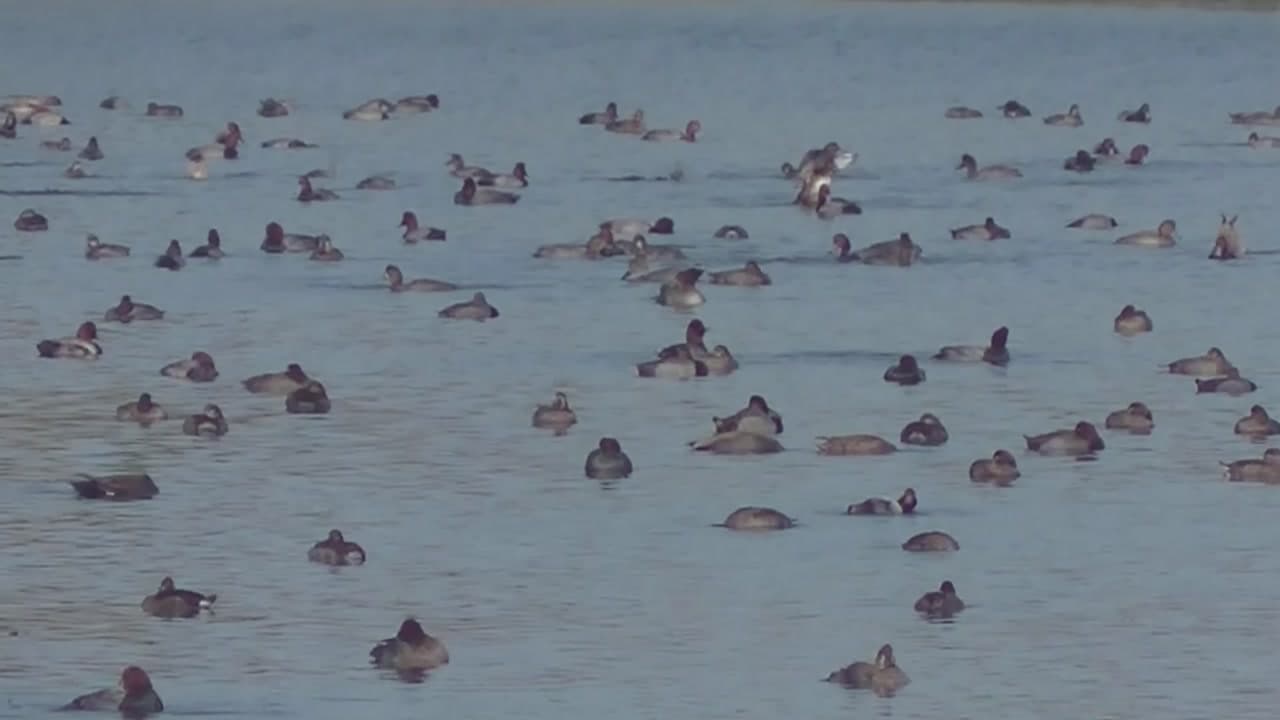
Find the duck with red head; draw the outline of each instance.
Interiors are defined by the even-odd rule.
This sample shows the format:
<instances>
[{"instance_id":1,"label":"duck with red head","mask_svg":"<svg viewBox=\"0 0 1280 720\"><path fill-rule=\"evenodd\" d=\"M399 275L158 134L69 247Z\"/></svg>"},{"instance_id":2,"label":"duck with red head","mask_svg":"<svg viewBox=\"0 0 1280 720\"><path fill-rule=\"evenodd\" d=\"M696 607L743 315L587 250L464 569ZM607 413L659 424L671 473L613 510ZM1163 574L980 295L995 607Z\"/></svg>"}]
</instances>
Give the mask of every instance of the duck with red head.
<instances>
[{"instance_id":1,"label":"duck with red head","mask_svg":"<svg viewBox=\"0 0 1280 720\"><path fill-rule=\"evenodd\" d=\"M993 331L989 346L958 345L944 346L934 355L932 359L959 362L984 362L994 365L1003 366L1008 364L1010 357L1007 347L1009 329L1003 326Z\"/></svg>"},{"instance_id":2,"label":"duck with red head","mask_svg":"<svg viewBox=\"0 0 1280 720\"><path fill-rule=\"evenodd\" d=\"M407 244L415 244L421 241L446 241L446 231L435 227L420 227L418 219L415 213L411 211L403 211L400 227L405 228L401 238Z\"/></svg>"},{"instance_id":3,"label":"duck with red head","mask_svg":"<svg viewBox=\"0 0 1280 720\"><path fill-rule=\"evenodd\" d=\"M525 163L522 161L515 164L511 174L494 174L476 181L479 186L507 188L523 188L528 186L529 180Z\"/></svg>"},{"instance_id":4,"label":"duck with red head","mask_svg":"<svg viewBox=\"0 0 1280 720\"><path fill-rule=\"evenodd\" d=\"M1085 421L1080 421L1073 428L1053 431L1045 434L1024 437L1029 450L1045 455L1086 456L1105 449L1105 445L1094 425Z\"/></svg>"},{"instance_id":5,"label":"duck with red head","mask_svg":"<svg viewBox=\"0 0 1280 720\"><path fill-rule=\"evenodd\" d=\"M894 383L905 386L912 386L925 382L927 376L913 355L908 354L901 356L898 362L885 371L883 378L886 382Z\"/></svg>"},{"instance_id":6,"label":"duck with red head","mask_svg":"<svg viewBox=\"0 0 1280 720\"><path fill-rule=\"evenodd\" d=\"M633 465L626 453L622 451L619 441L611 437L603 437L599 440L597 448L591 451L585 460L584 471L586 476L593 479L617 479L629 477L633 471Z\"/></svg>"},{"instance_id":7,"label":"duck with red head","mask_svg":"<svg viewBox=\"0 0 1280 720\"><path fill-rule=\"evenodd\" d=\"M1126 165L1134 166L1143 165L1150 152L1149 146L1145 144L1138 144L1133 147L1125 160Z\"/></svg>"},{"instance_id":8,"label":"duck with red head","mask_svg":"<svg viewBox=\"0 0 1280 720\"><path fill-rule=\"evenodd\" d=\"M117 407L115 416L117 420L135 422L145 426L164 420L168 418L167 412L159 405L154 402L150 394L143 392L136 401L123 404Z\"/></svg>"},{"instance_id":9,"label":"duck with red head","mask_svg":"<svg viewBox=\"0 0 1280 720\"><path fill-rule=\"evenodd\" d=\"M642 135L641 139L647 141L682 141L691 143L696 142L697 135L702 128L700 121L696 120L690 120L683 131L667 129L653 130L647 131Z\"/></svg>"},{"instance_id":10,"label":"duck with red head","mask_svg":"<svg viewBox=\"0 0 1280 720\"><path fill-rule=\"evenodd\" d=\"M1249 415L1238 420L1234 427L1235 434L1246 435L1256 437L1263 437L1271 435L1280 435L1280 421L1271 418L1266 410L1260 405L1252 405Z\"/></svg>"},{"instance_id":11,"label":"duck with red head","mask_svg":"<svg viewBox=\"0 0 1280 720\"><path fill-rule=\"evenodd\" d=\"M702 320L695 318L687 324L685 334L685 342L667 346L658 351L657 355L658 359L668 359L676 356L680 350L686 350L692 357L699 358L709 353L705 344L705 335L708 330Z\"/></svg>"},{"instance_id":12,"label":"duck with red head","mask_svg":"<svg viewBox=\"0 0 1280 720\"><path fill-rule=\"evenodd\" d=\"M290 363L284 372L259 374L242 381L243 385L250 393L286 396L290 393L307 385L311 380L298 363Z\"/></svg>"},{"instance_id":13,"label":"duck with red head","mask_svg":"<svg viewBox=\"0 0 1280 720\"><path fill-rule=\"evenodd\" d=\"M185 259L180 245L178 241L175 239L169 241L165 251L162 255L158 257L153 265L157 268L173 271L181 270L185 265Z\"/></svg>"},{"instance_id":14,"label":"duck with red head","mask_svg":"<svg viewBox=\"0 0 1280 720\"><path fill-rule=\"evenodd\" d=\"M164 709L164 705L153 687L150 679L146 672L137 666L129 666L123 670L118 688L105 689L77 697L61 709L63 710L118 711L127 718L140 718L150 714L161 713Z\"/></svg>"},{"instance_id":15,"label":"duck with red head","mask_svg":"<svg viewBox=\"0 0 1280 720\"><path fill-rule=\"evenodd\" d=\"M221 239L217 229L210 229L207 234L206 243L203 245L194 249L188 256L194 258L219 259L225 256L221 246Z\"/></svg>"},{"instance_id":16,"label":"duck with red head","mask_svg":"<svg viewBox=\"0 0 1280 720\"><path fill-rule=\"evenodd\" d=\"M285 234L282 226L277 222L270 222L265 229L265 237L260 246L261 250L269 254L278 254L288 252L312 252L318 248L319 243L318 236L307 235L292 233Z\"/></svg>"},{"instance_id":17,"label":"duck with red head","mask_svg":"<svg viewBox=\"0 0 1280 720\"><path fill-rule=\"evenodd\" d=\"M824 184L818 189L817 202L814 209L819 218L830 219L844 215L862 215L862 209L858 203L843 198L831 196L831 189L830 184Z\"/></svg>"},{"instance_id":18,"label":"duck with red head","mask_svg":"<svg viewBox=\"0 0 1280 720\"><path fill-rule=\"evenodd\" d=\"M341 530L333 529L329 533L326 539L315 543L308 552L308 561L334 566L362 565L367 561L366 551L359 544L345 540Z\"/></svg>"},{"instance_id":19,"label":"duck with red head","mask_svg":"<svg viewBox=\"0 0 1280 720\"><path fill-rule=\"evenodd\" d=\"M382 640L370 652L371 661L376 667L411 674L420 673L435 669L449 663L449 655L446 647L442 642L426 633L415 619L409 618L402 623L395 637Z\"/></svg>"},{"instance_id":20,"label":"duck with red head","mask_svg":"<svg viewBox=\"0 0 1280 720\"><path fill-rule=\"evenodd\" d=\"M38 356L44 358L62 358L95 359L102 355L103 350L97 341L97 332L96 325L92 322L84 322L78 328L74 337L42 340L37 344Z\"/></svg>"},{"instance_id":21,"label":"duck with red head","mask_svg":"<svg viewBox=\"0 0 1280 720\"><path fill-rule=\"evenodd\" d=\"M309 178L304 175L298 178L299 191L296 199L300 202L306 203L330 201L338 199L338 195L332 191L324 188L317 189L313 187Z\"/></svg>"},{"instance_id":22,"label":"duck with red head","mask_svg":"<svg viewBox=\"0 0 1280 720\"><path fill-rule=\"evenodd\" d=\"M848 506L846 510L846 515L906 515L913 514L918 504L918 498L913 488L907 487L897 500L885 497L873 497Z\"/></svg>"},{"instance_id":23,"label":"duck with red head","mask_svg":"<svg viewBox=\"0 0 1280 720\"><path fill-rule=\"evenodd\" d=\"M1021 476L1015 458L1010 452L1001 449L994 452L990 459L981 459L973 462L969 469L969 478L976 483L991 483L1001 486L1008 486Z\"/></svg>"},{"instance_id":24,"label":"duck with red head","mask_svg":"<svg viewBox=\"0 0 1280 720\"><path fill-rule=\"evenodd\" d=\"M603 112L591 112L581 115L578 120L579 125L606 125L618 119L618 110L616 102L610 101Z\"/></svg>"},{"instance_id":25,"label":"duck with red head","mask_svg":"<svg viewBox=\"0 0 1280 720\"><path fill-rule=\"evenodd\" d=\"M1022 177L1022 173L1018 169L1004 165L989 165L980 169L973 154L964 153L956 169L964 170L967 179L980 181L1013 179Z\"/></svg>"},{"instance_id":26,"label":"duck with red head","mask_svg":"<svg viewBox=\"0 0 1280 720\"><path fill-rule=\"evenodd\" d=\"M938 590L925 593L916 602L914 606L915 611L925 615L930 618L949 618L960 612L965 608L965 604L958 596L954 585L950 580L942 582Z\"/></svg>"},{"instance_id":27,"label":"duck with red head","mask_svg":"<svg viewBox=\"0 0 1280 720\"><path fill-rule=\"evenodd\" d=\"M167 377L201 383L213 381L219 376L213 358L205 351L194 351L189 359L176 361L166 365L160 370L160 374Z\"/></svg>"},{"instance_id":28,"label":"duck with red head","mask_svg":"<svg viewBox=\"0 0 1280 720\"><path fill-rule=\"evenodd\" d=\"M655 300L658 304L680 309L688 309L700 306L705 303L705 297L695 285L703 273L702 269L694 268L688 268L675 274L673 278L662 285Z\"/></svg>"},{"instance_id":29,"label":"duck with red head","mask_svg":"<svg viewBox=\"0 0 1280 720\"><path fill-rule=\"evenodd\" d=\"M489 188L479 188L475 179L469 177L464 180L462 188L454 196L454 204L464 206L487 205L513 205L519 201L520 196L512 193Z\"/></svg>"},{"instance_id":30,"label":"duck with red head","mask_svg":"<svg viewBox=\"0 0 1280 720\"><path fill-rule=\"evenodd\" d=\"M172 577L164 577L156 593L146 596L142 602L141 606L145 613L157 617L170 619L177 618L191 618L196 616L203 610L210 610L217 598L216 594L205 595L194 591L176 588Z\"/></svg>"},{"instance_id":31,"label":"duck with red head","mask_svg":"<svg viewBox=\"0 0 1280 720\"><path fill-rule=\"evenodd\" d=\"M217 134L215 142L189 149L185 154L186 159L193 162L207 162L224 159L229 160L238 158L238 146L243 140L241 129L236 122L228 122L225 130Z\"/></svg>"},{"instance_id":32,"label":"duck with red head","mask_svg":"<svg viewBox=\"0 0 1280 720\"><path fill-rule=\"evenodd\" d=\"M164 312L156 307L145 303L133 302L130 295L123 295L117 305L107 310L104 316L104 322L113 322L128 323L136 320L141 321L159 320L164 318Z\"/></svg>"}]
</instances>

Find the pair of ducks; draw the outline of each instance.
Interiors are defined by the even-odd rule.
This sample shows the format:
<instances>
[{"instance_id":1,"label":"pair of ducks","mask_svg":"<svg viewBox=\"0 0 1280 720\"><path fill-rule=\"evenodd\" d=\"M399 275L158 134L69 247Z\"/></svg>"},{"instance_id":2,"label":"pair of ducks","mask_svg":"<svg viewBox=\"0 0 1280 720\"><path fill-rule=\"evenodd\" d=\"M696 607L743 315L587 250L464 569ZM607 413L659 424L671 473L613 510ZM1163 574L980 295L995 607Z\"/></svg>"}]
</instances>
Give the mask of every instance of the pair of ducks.
<instances>
[{"instance_id":1,"label":"pair of ducks","mask_svg":"<svg viewBox=\"0 0 1280 720\"><path fill-rule=\"evenodd\" d=\"M816 441L816 450L820 455L833 456L871 456L893 454L898 449L894 444L877 435L859 433L833 436L819 436ZM930 447L943 445L948 441L949 435L945 427L937 417L930 413L925 413L918 420L910 422L900 431L899 440L904 444Z\"/></svg>"},{"instance_id":2,"label":"pair of ducks","mask_svg":"<svg viewBox=\"0 0 1280 720\"><path fill-rule=\"evenodd\" d=\"M687 323L684 342L667 346L658 351L656 359L636 364L636 375L643 378L656 378L684 380L712 375L721 376L731 374L739 365L726 346L717 344L711 351L706 348L705 337L708 329L701 320L696 318Z\"/></svg>"},{"instance_id":3,"label":"pair of ducks","mask_svg":"<svg viewBox=\"0 0 1280 720\"><path fill-rule=\"evenodd\" d=\"M401 115L409 115L429 113L439 109L440 105L439 97L435 94L406 96L394 103L381 97L368 100L341 114L344 119L358 121L384 121L390 119L392 114Z\"/></svg>"},{"instance_id":4,"label":"pair of ducks","mask_svg":"<svg viewBox=\"0 0 1280 720\"><path fill-rule=\"evenodd\" d=\"M181 431L187 435L201 437L221 437L227 433L229 426L219 406L211 403L205 405L201 412L185 417ZM117 407L115 416L117 420L135 422L145 427L168 419L169 415L163 407L155 402L150 394L143 392L136 401L125 403Z\"/></svg>"},{"instance_id":5,"label":"pair of ducks","mask_svg":"<svg viewBox=\"0 0 1280 720\"><path fill-rule=\"evenodd\" d=\"M1169 363L1166 367L1169 373L1194 376L1197 394L1208 393L1223 393L1231 395L1240 395L1250 393L1257 389L1257 385L1250 380L1242 377L1238 368L1233 365L1219 348L1213 346L1204 355L1184 358Z\"/></svg>"},{"instance_id":6,"label":"pair of ducks","mask_svg":"<svg viewBox=\"0 0 1280 720\"><path fill-rule=\"evenodd\" d=\"M761 395L752 395L745 407L726 417L712 417L714 433L709 437L689 443L694 450L724 455L749 455L778 453L784 449L776 437L784 432L783 417L772 408Z\"/></svg>"},{"instance_id":7,"label":"pair of ducks","mask_svg":"<svg viewBox=\"0 0 1280 720\"><path fill-rule=\"evenodd\" d=\"M510 174L496 173L479 166L467 166L461 154L453 153L445 163L451 175L460 179L472 179L478 187L491 187L517 189L528 187L529 183L529 178L526 164L522 161L515 163Z\"/></svg>"},{"instance_id":8,"label":"pair of ducks","mask_svg":"<svg viewBox=\"0 0 1280 720\"><path fill-rule=\"evenodd\" d=\"M702 126L699 120L689 120L683 131L666 129L649 130L646 125L643 109L636 109L630 118L620 118L616 102L609 101L603 111L586 113L580 116L577 122L581 125L601 125L606 131L618 134L635 135L646 141L680 141L692 143L696 141Z\"/></svg>"}]
</instances>

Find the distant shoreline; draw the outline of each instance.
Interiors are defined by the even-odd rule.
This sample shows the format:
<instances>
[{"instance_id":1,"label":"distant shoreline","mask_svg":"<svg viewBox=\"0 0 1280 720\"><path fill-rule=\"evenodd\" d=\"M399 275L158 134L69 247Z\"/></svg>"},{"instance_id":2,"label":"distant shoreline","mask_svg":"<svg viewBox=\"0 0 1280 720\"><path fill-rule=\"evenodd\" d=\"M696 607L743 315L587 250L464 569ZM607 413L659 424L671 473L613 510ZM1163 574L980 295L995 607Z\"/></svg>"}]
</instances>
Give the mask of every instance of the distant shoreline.
<instances>
[{"instance_id":1,"label":"distant shoreline","mask_svg":"<svg viewBox=\"0 0 1280 720\"><path fill-rule=\"evenodd\" d=\"M1131 7L1136 8L1179 8L1183 9L1269 12L1280 12L1280 0L843 0L847 2L880 2L947 5L980 4L987 3L1028 5Z\"/></svg>"}]
</instances>

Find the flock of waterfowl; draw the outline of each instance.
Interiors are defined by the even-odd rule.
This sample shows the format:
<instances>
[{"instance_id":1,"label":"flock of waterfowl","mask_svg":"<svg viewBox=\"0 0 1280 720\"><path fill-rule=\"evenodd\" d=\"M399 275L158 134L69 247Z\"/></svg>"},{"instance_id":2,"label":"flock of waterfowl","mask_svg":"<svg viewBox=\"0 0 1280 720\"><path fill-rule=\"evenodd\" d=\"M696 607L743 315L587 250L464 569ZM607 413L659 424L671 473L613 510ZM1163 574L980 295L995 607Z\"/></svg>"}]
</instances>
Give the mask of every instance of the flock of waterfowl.
<instances>
[{"instance_id":1,"label":"flock of waterfowl","mask_svg":"<svg viewBox=\"0 0 1280 720\"><path fill-rule=\"evenodd\" d=\"M533 252L536 258L598 260L619 257L629 260L622 281L657 285L654 302L688 312L707 302L697 283L744 287L768 286L773 282L757 260L736 268L708 272L687 262L679 246L653 243L648 238L675 234L675 221L665 216L656 220L604 219L586 242L543 246ZM794 204L824 220L863 213L860 203L833 195L833 183L858 157L834 142L806 151L797 164L783 163L780 173L798 186ZM688 444L696 451L736 455L782 452L783 416L760 395L753 395L742 410L712 419L713 433ZM726 345L706 345L707 326L696 317L688 321L683 342L671 344L634 367L639 378L682 380L729 375L739 363ZM515 205L533 181L525 162L516 162L508 174L468 165L460 154L451 154L444 166L461 184L452 201L460 206ZM38 357L95 360L104 355L95 324L163 321L166 312L125 294L98 319L82 321L73 336L37 342ZM444 645L409 617L395 636L378 643L370 653L374 665L412 674L433 670L450 660ZM243 380L247 392L283 397L287 414L325 414L332 408L325 386L296 365ZM1257 389L1215 346L1202 355L1175 360L1166 366L1169 373L1195 377L1196 393L1247 394ZM132 665L121 674L120 687L76 698L69 708L116 709L135 715L164 709L145 671ZM868 661L858 661L829 674L829 681L890 696L910 682L887 643ZM15 140L20 124L42 131L68 124L59 97L14 95L0 101L0 138ZM833 262L906 267L918 262L924 253L908 233L856 250L845 232L832 236ZM683 130L649 129L642 109L624 117L612 101L603 111L583 114L577 122L646 141L697 142L702 123L689 120ZM1024 438L1027 450L1044 455L1092 456L1106 448L1098 427L1084 418L1071 427ZM80 498L119 501L149 499L159 490L146 474L82 476L70 482ZM344 257L327 236L287 233L278 222L266 223L260 250L268 254L305 253L313 261L336 262ZM211 609L217 597L179 588L166 576L155 593L142 600L142 611L161 618L189 618ZM212 163L237 159L244 136L232 121L212 142L186 151L186 175L193 180L207 179ZM998 327L984 344L943 346L930 359L936 362L1010 364L1009 327ZM396 100L372 99L342 114L351 121L375 122L440 110L436 94ZM1144 143L1125 153L1106 137L1090 150L1081 149L1063 161L1065 171L1089 172L1105 162L1143 165L1151 151ZM584 472L590 478L614 480L631 476L636 468L616 438L604 436L586 458ZM894 442L871 433L818 437L817 453L830 456L884 455L898 450ZM335 529L308 550L309 561L337 566L364 564L366 551ZM967 473L972 482L1008 486L1022 475L1012 451L996 448L990 457L973 461ZM158 268L179 272L190 260L217 261L225 254L218 230L210 229L205 244L188 253L173 239L153 263ZM214 383L220 376L212 355L202 349L159 368L158 375L193 383ZM718 525L740 531L783 530L796 525L789 515L768 507L742 507ZM1224 464L1229 480L1280 484L1280 450L1272 448L1261 457ZM949 580L918 598L913 609L929 618L950 618L966 607ZM897 499L874 497L847 506L846 515L912 515L920 499L910 486ZM898 443L936 447L949 441L948 431L936 414L925 413L902 429ZM531 424L563 434L579 420L565 393L557 391L551 404L536 407ZM1154 430L1154 415L1144 402L1134 402L1105 417L1104 429L1145 434ZM218 404L207 404L200 412L184 416L180 429L187 435L218 439L230 430ZM150 426L167 421L171 415L146 392L116 408L115 419ZM406 279L398 266L387 265L384 275L391 293L458 291L455 283L426 278ZM439 310L441 318L485 321L501 317L482 292ZM1006 165L982 165L967 152L956 167L970 181L1018 181L1022 171ZM1167 219L1155 229L1124 234L1116 244L1165 249L1177 243L1175 222ZM1223 217L1209 257L1220 261L1246 255L1234 218ZM1010 239L1014 234L989 216L983 222L950 230L952 239L990 242ZM1234 427L1235 433L1262 438L1280 433L1280 424L1256 404ZM905 551L944 552L959 550L959 542L943 531L919 532L901 544ZM885 382L908 386L928 381L919 359L905 354L882 375ZM1127 304L1113 320L1113 332L1130 337L1154 331L1149 314ZM446 242L446 230L421 225L414 211L402 213L403 243ZM73 179L88 176L86 165L106 156L96 137L89 137L64 175ZM131 248L87 236L83 257L96 262L130 256ZM319 172L299 177L297 202L310 203L336 199L336 192L312 185ZM1096 232L1112 231L1119 223L1108 215L1090 214L1066 223L1068 228ZM1280 109L1230 114L1232 124L1280 126ZM35 209L26 209L12 224L21 233L47 231L51 221ZM1043 118L1046 126L1080 128L1086 123L1078 105ZM263 118L287 117L292 110L286 101L268 98L257 109ZM180 106L150 101L144 115L157 118L183 117ZM1146 124L1153 120L1150 106L1119 113L1117 122ZM1031 117L1031 110L1012 99L997 109L1007 119ZM262 148L305 148L313 145L296 137L264 140ZM395 188L392 178L374 175L356 185L361 191ZM981 110L954 106L943 113L952 120L983 118ZM748 238L748 229L728 224L713 234L720 240ZM74 144L66 137L39 141L50 152L71 152ZM1253 147L1280 147L1280 139L1252 133L1246 142ZM128 104L115 96L99 103L103 111L122 111ZM665 178L623 177L627 180L680 180L677 173Z\"/></svg>"}]
</instances>

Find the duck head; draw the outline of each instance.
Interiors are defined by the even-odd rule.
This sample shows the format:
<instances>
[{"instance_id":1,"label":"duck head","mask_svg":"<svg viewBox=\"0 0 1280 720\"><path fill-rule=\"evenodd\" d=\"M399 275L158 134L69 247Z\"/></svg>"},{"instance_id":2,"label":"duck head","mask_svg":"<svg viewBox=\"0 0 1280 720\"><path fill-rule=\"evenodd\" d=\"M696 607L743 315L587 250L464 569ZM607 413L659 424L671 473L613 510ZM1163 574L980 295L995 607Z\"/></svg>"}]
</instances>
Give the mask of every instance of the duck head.
<instances>
[{"instance_id":1,"label":"duck head","mask_svg":"<svg viewBox=\"0 0 1280 720\"><path fill-rule=\"evenodd\" d=\"M650 226L650 232L656 234L672 234L674 231L674 222L670 217L662 216Z\"/></svg>"},{"instance_id":2,"label":"duck head","mask_svg":"<svg viewBox=\"0 0 1280 720\"><path fill-rule=\"evenodd\" d=\"M135 695L147 692L152 689L152 683L147 673L142 669L136 666L129 666L124 669L121 675L120 685L127 695Z\"/></svg>"},{"instance_id":3,"label":"duck head","mask_svg":"<svg viewBox=\"0 0 1280 720\"><path fill-rule=\"evenodd\" d=\"M283 245L284 241L284 231L281 225L277 222L271 222L266 227L265 231L267 244L274 246Z\"/></svg>"},{"instance_id":4,"label":"duck head","mask_svg":"<svg viewBox=\"0 0 1280 720\"><path fill-rule=\"evenodd\" d=\"M1132 402L1127 409L1128 413L1142 417L1150 420L1154 418L1148 406L1141 402Z\"/></svg>"},{"instance_id":5,"label":"duck head","mask_svg":"<svg viewBox=\"0 0 1280 720\"><path fill-rule=\"evenodd\" d=\"M78 328L76 334L77 339L88 342L96 340L98 335L95 322L88 321L81 324Z\"/></svg>"},{"instance_id":6,"label":"duck head","mask_svg":"<svg viewBox=\"0 0 1280 720\"><path fill-rule=\"evenodd\" d=\"M405 211L402 215L402 219L398 227L402 227L410 230L415 230L418 226L418 221L414 212L410 211Z\"/></svg>"},{"instance_id":7,"label":"duck head","mask_svg":"<svg viewBox=\"0 0 1280 720\"><path fill-rule=\"evenodd\" d=\"M403 621L397 633L396 638L405 643L412 645L416 645L422 642L427 638L426 634L419 623L414 618L409 618Z\"/></svg>"},{"instance_id":8,"label":"duck head","mask_svg":"<svg viewBox=\"0 0 1280 720\"><path fill-rule=\"evenodd\" d=\"M960 170L976 170L977 165L976 160L971 154L965 153L958 164L955 169Z\"/></svg>"},{"instance_id":9,"label":"duck head","mask_svg":"<svg viewBox=\"0 0 1280 720\"><path fill-rule=\"evenodd\" d=\"M1099 434L1094 425L1085 421L1077 422L1073 432L1079 437L1088 441L1090 451L1102 450L1105 446Z\"/></svg>"},{"instance_id":10,"label":"duck head","mask_svg":"<svg viewBox=\"0 0 1280 720\"><path fill-rule=\"evenodd\" d=\"M994 331L990 340L991 344L990 347L997 349L1003 349L1006 347L1009 333L1008 327L1002 326Z\"/></svg>"},{"instance_id":11,"label":"duck head","mask_svg":"<svg viewBox=\"0 0 1280 720\"><path fill-rule=\"evenodd\" d=\"M993 453L992 459L997 464L1005 465L1016 468L1017 465L1015 457L1008 451L1001 449Z\"/></svg>"},{"instance_id":12,"label":"duck head","mask_svg":"<svg viewBox=\"0 0 1280 720\"><path fill-rule=\"evenodd\" d=\"M1167 238L1174 238L1176 231L1176 223L1171 219L1166 219L1160 223L1157 229L1157 232L1160 237Z\"/></svg>"},{"instance_id":13,"label":"duck head","mask_svg":"<svg viewBox=\"0 0 1280 720\"><path fill-rule=\"evenodd\" d=\"M918 503L918 499L916 493L913 488L908 487L898 499L898 503L904 514L912 514Z\"/></svg>"},{"instance_id":14,"label":"duck head","mask_svg":"<svg viewBox=\"0 0 1280 720\"><path fill-rule=\"evenodd\" d=\"M605 454L615 455L621 452L620 442L617 439L609 437L604 437L599 440L598 449Z\"/></svg>"},{"instance_id":15,"label":"duck head","mask_svg":"<svg viewBox=\"0 0 1280 720\"><path fill-rule=\"evenodd\" d=\"M392 287L398 286L403 283L403 275L400 269L395 265L387 265L384 271L384 277Z\"/></svg>"},{"instance_id":16,"label":"duck head","mask_svg":"<svg viewBox=\"0 0 1280 720\"><path fill-rule=\"evenodd\" d=\"M136 403L137 409L142 412L149 412L154 406L152 398L149 393L141 393Z\"/></svg>"},{"instance_id":17,"label":"duck head","mask_svg":"<svg viewBox=\"0 0 1280 720\"><path fill-rule=\"evenodd\" d=\"M287 367L285 373L288 378L299 383L306 383L309 379L308 377L299 364L295 363L291 363Z\"/></svg>"},{"instance_id":18,"label":"duck head","mask_svg":"<svg viewBox=\"0 0 1280 720\"><path fill-rule=\"evenodd\" d=\"M838 257L845 257L851 255L851 242L847 235L843 233L838 233L833 236L832 241L833 248L832 252Z\"/></svg>"}]
</instances>

